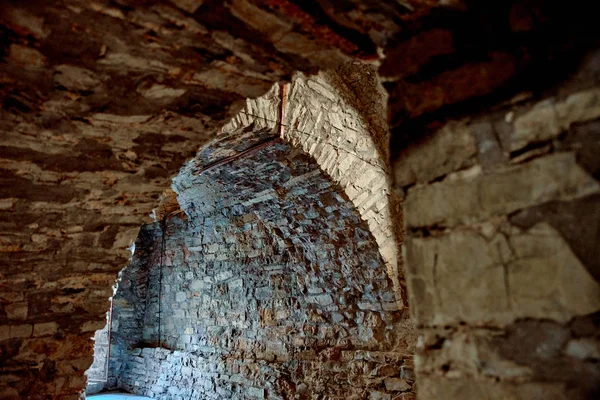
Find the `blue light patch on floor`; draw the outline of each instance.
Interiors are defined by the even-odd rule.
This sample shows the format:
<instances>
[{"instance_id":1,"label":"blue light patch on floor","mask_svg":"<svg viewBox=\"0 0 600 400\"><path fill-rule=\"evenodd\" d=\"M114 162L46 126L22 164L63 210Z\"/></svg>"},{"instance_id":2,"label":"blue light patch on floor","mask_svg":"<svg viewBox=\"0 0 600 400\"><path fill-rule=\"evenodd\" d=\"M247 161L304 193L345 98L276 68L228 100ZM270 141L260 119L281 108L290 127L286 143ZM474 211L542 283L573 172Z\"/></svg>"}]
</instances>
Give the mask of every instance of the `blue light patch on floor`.
<instances>
[{"instance_id":1,"label":"blue light patch on floor","mask_svg":"<svg viewBox=\"0 0 600 400\"><path fill-rule=\"evenodd\" d=\"M112 393L108 394L99 394L86 396L87 398L95 400L135 400L133 399L142 400L152 400L151 398L132 394L120 393Z\"/></svg>"}]
</instances>

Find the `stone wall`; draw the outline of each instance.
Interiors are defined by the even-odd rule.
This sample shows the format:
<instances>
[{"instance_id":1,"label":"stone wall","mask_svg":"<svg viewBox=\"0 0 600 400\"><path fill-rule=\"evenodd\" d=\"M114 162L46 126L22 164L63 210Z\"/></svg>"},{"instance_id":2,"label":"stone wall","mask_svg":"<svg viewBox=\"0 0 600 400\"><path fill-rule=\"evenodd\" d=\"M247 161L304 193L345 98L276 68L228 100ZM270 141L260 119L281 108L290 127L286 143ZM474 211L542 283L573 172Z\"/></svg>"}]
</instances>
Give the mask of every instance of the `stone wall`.
<instances>
[{"instance_id":1,"label":"stone wall","mask_svg":"<svg viewBox=\"0 0 600 400\"><path fill-rule=\"evenodd\" d=\"M222 1L164 0L157 1L105 0L14 1L0 1L0 31L4 39L0 45L0 250L7 261L0 275L0 395L6 398L76 398L86 382L83 373L92 361L90 336L102 326L116 273L129 261L128 247L180 165L242 107L246 97L262 96L276 81L288 80L296 70L311 74L320 69L335 68L352 58L379 59L382 52L387 56L378 71L389 96L389 119L392 130L392 159L406 147L429 139L421 127L431 122L430 131L440 115L474 114L523 88L541 93L566 75L598 38L597 16L590 1L561 2L526 0L487 2L467 0L310 2L295 0L269 1L239 0Z\"/></svg>"},{"instance_id":2,"label":"stone wall","mask_svg":"<svg viewBox=\"0 0 600 400\"><path fill-rule=\"evenodd\" d=\"M148 298L148 290L151 276L152 266L161 260L155 258L158 254L156 246L160 246L162 233L156 226L150 224L141 226L140 232L136 240L134 253L130 262L125 269L120 272L116 291L113 297L113 310L111 326L111 333L109 367L109 373L107 377L107 382L103 385L103 389L113 389L117 387L117 376L114 372L120 370L128 350L143 343L143 330ZM90 388L89 382L87 392Z\"/></svg>"},{"instance_id":3,"label":"stone wall","mask_svg":"<svg viewBox=\"0 0 600 400\"><path fill-rule=\"evenodd\" d=\"M165 235L149 245L154 253L147 259L149 271L147 295L141 295L137 301L146 305L143 319L131 313L116 296L114 317L118 324L113 330L116 337L133 336L123 331L135 321L143 324L141 341L112 365L120 387L133 392L163 399L198 398L296 398L339 397L379 399L411 398L413 338L409 322L398 308L391 283L374 239L351 202L310 157L279 140L254 154L196 176L201 167L233 150L240 151L272 134L267 128L258 134L237 132L202 150L196 160L188 165L176 179L175 188L188 219L168 218L162 231L160 223L144 228ZM126 268L123 279L134 273L135 269Z\"/></svg>"},{"instance_id":4,"label":"stone wall","mask_svg":"<svg viewBox=\"0 0 600 400\"><path fill-rule=\"evenodd\" d=\"M87 369L85 373L87 380L86 394L91 394L99 392L105 388L109 366L110 350L110 330L112 323L110 319L110 310L107 314L107 322L104 328L96 331L93 338L94 346L94 359L92 365Z\"/></svg>"},{"instance_id":5,"label":"stone wall","mask_svg":"<svg viewBox=\"0 0 600 400\"><path fill-rule=\"evenodd\" d=\"M279 132L279 123L283 124L283 138L313 156L321 168L343 187L345 192L356 207L378 243L380 253L386 264L389 275L393 282L398 303L406 307L404 279L399 263L399 242L401 230L397 223L401 219L396 214L395 202L391 199L391 183L388 165L389 136L386 123L385 106L387 99L377 77L376 68L370 64L351 62L344 65L334 72L321 73L312 77L297 74L285 88L283 110L281 102L281 90L275 86L263 97L246 100L246 106L222 130L229 130L246 126L267 127Z\"/></svg>"},{"instance_id":6,"label":"stone wall","mask_svg":"<svg viewBox=\"0 0 600 400\"><path fill-rule=\"evenodd\" d=\"M422 330L422 340L416 359L421 397L425 399L503 398L526 399L591 399L600 396L600 373L597 367L600 349L598 315L600 308L599 260L600 194L598 153L600 149L600 76L597 68L599 56L597 52L586 57L578 73L560 86L540 95L525 92L513 100L468 118L450 121L428 133L427 140L405 148L394 165L396 186L406 195L403 203L406 229L405 255L412 315Z\"/></svg>"},{"instance_id":7,"label":"stone wall","mask_svg":"<svg viewBox=\"0 0 600 400\"><path fill-rule=\"evenodd\" d=\"M197 149L240 109L245 98L263 95L275 82L288 79L295 70L310 72L337 65L354 57L373 57L374 45L364 49L298 7L282 10L271 4L256 5L249 1L159 1L155 2L62 0L33 2L4 1L0 3L0 82L0 251L6 263L0 275L0 397L17 399L54 397L74 400L85 386L84 370L92 363L92 332L103 327L115 278L131 257L128 249L165 188L186 159L194 156Z\"/></svg>"}]
</instances>

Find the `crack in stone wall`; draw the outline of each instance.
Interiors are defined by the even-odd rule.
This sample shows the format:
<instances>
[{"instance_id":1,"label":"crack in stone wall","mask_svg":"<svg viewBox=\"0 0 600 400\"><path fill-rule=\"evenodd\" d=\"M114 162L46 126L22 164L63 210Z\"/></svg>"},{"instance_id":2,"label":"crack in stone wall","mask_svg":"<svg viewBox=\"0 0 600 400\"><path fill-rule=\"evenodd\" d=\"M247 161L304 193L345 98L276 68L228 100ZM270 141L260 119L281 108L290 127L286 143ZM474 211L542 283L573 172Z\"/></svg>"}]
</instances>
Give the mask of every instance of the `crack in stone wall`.
<instances>
[{"instance_id":1,"label":"crack in stone wall","mask_svg":"<svg viewBox=\"0 0 600 400\"><path fill-rule=\"evenodd\" d=\"M429 140L406 148L394 165L396 183L405 194L403 205L407 232L405 248L411 309L416 324L421 327L420 345L415 358L421 396L425 398L443 397L447 399L508 397L519 399L589 399L597 397L600 380L597 367L598 332L597 315L600 310L600 288L597 259L591 258L598 236L598 165L588 154L599 150L597 122L600 115L599 76L584 65L573 78L539 99L519 100L459 121L451 121L430 133ZM577 225L591 225L574 234L573 223L580 213L573 211L579 207L589 212L589 217L579 219ZM587 63L597 57L597 52L587 57Z\"/></svg>"}]
</instances>

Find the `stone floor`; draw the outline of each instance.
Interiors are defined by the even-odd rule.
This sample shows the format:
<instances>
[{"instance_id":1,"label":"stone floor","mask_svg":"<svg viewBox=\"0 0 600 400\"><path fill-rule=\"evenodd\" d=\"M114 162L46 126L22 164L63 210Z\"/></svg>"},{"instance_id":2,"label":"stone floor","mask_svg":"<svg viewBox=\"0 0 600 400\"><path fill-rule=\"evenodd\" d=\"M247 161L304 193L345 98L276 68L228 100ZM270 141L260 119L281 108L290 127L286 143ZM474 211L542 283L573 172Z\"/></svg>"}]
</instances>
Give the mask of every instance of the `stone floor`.
<instances>
[{"instance_id":1,"label":"stone floor","mask_svg":"<svg viewBox=\"0 0 600 400\"><path fill-rule=\"evenodd\" d=\"M120 393L107 393L105 394L88 395L87 398L95 400L131 400L135 399L142 400L152 400L151 398L132 394Z\"/></svg>"}]
</instances>

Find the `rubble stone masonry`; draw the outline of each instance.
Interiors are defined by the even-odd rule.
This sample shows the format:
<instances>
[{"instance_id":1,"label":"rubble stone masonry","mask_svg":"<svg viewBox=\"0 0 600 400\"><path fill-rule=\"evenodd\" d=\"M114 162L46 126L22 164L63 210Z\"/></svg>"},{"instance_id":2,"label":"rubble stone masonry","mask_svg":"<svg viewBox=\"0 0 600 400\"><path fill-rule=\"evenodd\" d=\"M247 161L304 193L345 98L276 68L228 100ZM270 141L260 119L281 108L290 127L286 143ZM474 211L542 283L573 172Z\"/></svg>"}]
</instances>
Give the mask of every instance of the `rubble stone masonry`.
<instances>
[{"instance_id":1,"label":"rubble stone masonry","mask_svg":"<svg viewBox=\"0 0 600 400\"><path fill-rule=\"evenodd\" d=\"M362 319L359 309L340 325L324 321L322 333L309 333L319 340L331 326L376 326L398 339L377 338L383 348L404 351L405 326L415 324L421 333L420 348L415 358L420 399L599 399L598 352L598 241L598 106L600 30L592 1L360 0L311 2L298 0L45 0L29 1L4 0L0 4L0 399L77 400L86 385L85 370L92 364L92 335L103 327L117 273L130 263L122 281L123 295L115 304L132 315L118 327L123 334L141 330L147 309L140 296L154 309L145 265L156 265L156 238L178 238L150 224L140 231L181 166L243 109L247 98L260 98L279 82L293 82L289 95L296 108L285 115L288 133L305 132L286 141L306 151L329 178L321 177L343 201L337 205L355 231L351 248L366 268L353 258L352 272L337 264L329 276L355 277L375 299L408 295L412 322L403 314L399 329L393 316L407 309L381 312L383 322ZM312 210L304 205L294 232L310 248L335 246L336 236L323 237L335 220L326 210L318 230L308 235ZM271 171L277 184L246 199L249 203L218 217L234 220L249 209L290 196L279 166ZM356 60L369 64L387 93L387 110L373 110L371 82L354 80L352 66ZM325 319L347 306L335 299L327 306L307 302L308 292L295 309L285 295L264 310L282 307L296 317L320 310ZM301 252L299 242L283 248L276 240L269 248L295 265L320 266L320 252ZM384 398L405 389L399 381L386 388L382 370L371 375L358 367L358 376L376 376L376 386L350 386ZM192 224L194 196L203 197L205 211L215 201L197 194L180 198ZM265 216L251 233L267 232L287 243ZM193 355L189 347L167 355L187 368ZM156 366L165 350L148 350L135 356ZM182 287L168 295L196 301L195 290ZM164 338L170 346L183 345L175 328ZM184 249L203 245L184 243L171 256L186 260ZM332 390L341 393L346 381L336 383L330 372L313 375L333 378ZM357 245L366 239L369 260L363 260ZM300 385L299 371L280 381ZM168 226L201 231L170 218ZM137 236L139 247L131 264L129 248ZM293 340L298 321L289 317L289 336ZM287 265L261 253L265 265ZM406 229L402 264L396 251ZM289 224L297 218L292 207L284 210ZM239 291L257 291L251 279ZM229 295L223 291L212 300L225 303ZM277 394L274 382L267 381L263 389ZM274 96L261 102L272 112ZM334 282L321 287L340 294ZM214 286L229 291L227 278ZM403 198L402 212L397 212L395 198ZM168 298L174 312L183 303ZM214 271L206 271L197 276L215 278ZM392 171L395 184L382 182ZM209 316L206 321L222 321L223 316ZM309 136L313 122L319 135ZM319 361L319 368L338 365ZM333 87L341 98L329 98ZM243 184L226 192L244 190Z\"/></svg>"},{"instance_id":2,"label":"rubble stone masonry","mask_svg":"<svg viewBox=\"0 0 600 400\"><path fill-rule=\"evenodd\" d=\"M350 200L310 157L279 140L257 153L235 161L231 164L196 175L202 167L232 149L242 150L272 132L265 128L262 132L220 136L220 142L208 145L178 176L175 186L187 218L171 217L162 225L158 223L143 228L144 239L138 240L133 265L124 271L113 317L113 358L111 362L111 383L132 392L162 399L200 398L229 399L237 398L302 399L330 398L371 399L412 399L414 338L408 316L399 307L376 242Z\"/></svg>"}]
</instances>

